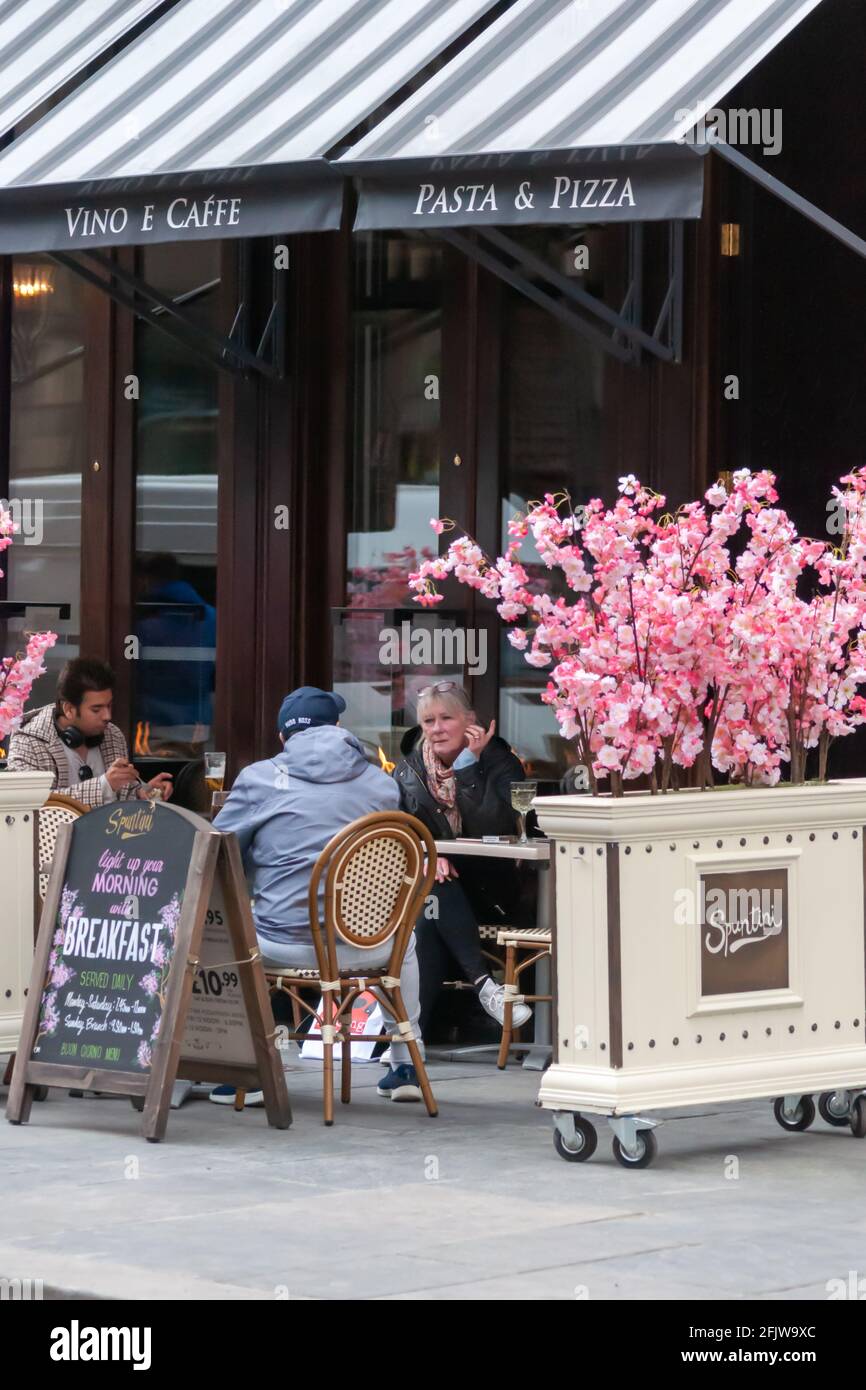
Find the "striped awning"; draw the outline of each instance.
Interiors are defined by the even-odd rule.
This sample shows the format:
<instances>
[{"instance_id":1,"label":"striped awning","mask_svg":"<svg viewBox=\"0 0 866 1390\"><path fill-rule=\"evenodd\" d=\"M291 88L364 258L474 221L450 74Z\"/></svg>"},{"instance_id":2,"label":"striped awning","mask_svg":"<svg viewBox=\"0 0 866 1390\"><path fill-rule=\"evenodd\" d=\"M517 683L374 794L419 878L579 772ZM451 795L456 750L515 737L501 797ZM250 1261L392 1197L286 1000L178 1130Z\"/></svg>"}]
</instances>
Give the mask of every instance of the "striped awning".
<instances>
[{"instance_id":1,"label":"striped awning","mask_svg":"<svg viewBox=\"0 0 866 1390\"><path fill-rule=\"evenodd\" d=\"M701 215L703 164L686 134L822 0L181 0L0 154L0 251L55 250L336 228L340 223L345 176L357 176L361 193L356 227L416 227L693 218ZM41 0L42 6L79 12L81 37L90 0ZM32 0L8 0L0 16L26 11ZM95 6L106 18L120 8L113 0ZM143 7L125 0L126 17Z\"/></svg>"},{"instance_id":2,"label":"striped awning","mask_svg":"<svg viewBox=\"0 0 866 1390\"><path fill-rule=\"evenodd\" d=\"M341 214L342 182L324 155L493 7L496 0L182 0L174 9L0 155L0 250L60 249L337 227ZM27 191L26 205L13 193Z\"/></svg>"},{"instance_id":3,"label":"striped awning","mask_svg":"<svg viewBox=\"0 0 866 1390\"><path fill-rule=\"evenodd\" d=\"M659 200L648 186L643 211L626 198L618 212L631 218L698 216L695 182L700 176L680 155L693 152L681 143L688 132L818 4L821 0L515 0L513 6L345 154L339 164L356 174L365 175L357 226L464 225L487 221L530 221L542 202L559 204L533 220L562 220L562 206L572 194L554 196L555 178L580 177L579 166L630 161L635 170L652 168L667 192ZM502 175L503 199L495 198L495 215L481 207L483 193L477 191L472 211L467 211L468 172L524 171L544 174L523 189L530 206L514 209L521 180ZM600 184L595 184L587 206L578 195L580 220L604 220L612 202L619 204L623 184L609 191L607 208L601 206ZM682 212L675 212L675 182L683 189Z\"/></svg>"},{"instance_id":4,"label":"striped awning","mask_svg":"<svg viewBox=\"0 0 866 1390\"><path fill-rule=\"evenodd\" d=\"M20 122L126 33L162 5L163 0L3 0L0 12L0 137L5 136Z\"/></svg>"}]
</instances>

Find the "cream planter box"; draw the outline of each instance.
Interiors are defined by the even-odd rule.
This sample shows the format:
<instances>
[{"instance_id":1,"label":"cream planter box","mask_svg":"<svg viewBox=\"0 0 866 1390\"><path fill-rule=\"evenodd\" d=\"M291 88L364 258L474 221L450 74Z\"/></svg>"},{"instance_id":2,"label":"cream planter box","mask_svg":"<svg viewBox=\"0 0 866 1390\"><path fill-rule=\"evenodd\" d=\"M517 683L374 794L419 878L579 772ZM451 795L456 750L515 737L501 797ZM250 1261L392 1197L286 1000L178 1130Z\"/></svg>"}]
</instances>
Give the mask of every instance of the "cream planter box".
<instances>
[{"instance_id":1,"label":"cream planter box","mask_svg":"<svg viewBox=\"0 0 866 1390\"><path fill-rule=\"evenodd\" d=\"M866 936L864 930L866 779L828 784L629 795L619 799L583 795L536 800L540 828L555 842L557 1034L553 1064L543 1077L539 1101L549 1109L619 1117L674 1106L866 1088Z\"/></svg>"},{"instance_id":2,"label":"cream planter box","mask_svg":"<svg viewBox=\"0 0 866 1390\"><path fill-rule=\"evenodd\" d=\"M0 777L0 883L2 887L2 915L0 919L0 1055L16 1049L23 1016L25 997L32 967L34 946L34 894L35 812L49 797L53 779L49 772L1 772Z\"/></svg>"}]
</instances>

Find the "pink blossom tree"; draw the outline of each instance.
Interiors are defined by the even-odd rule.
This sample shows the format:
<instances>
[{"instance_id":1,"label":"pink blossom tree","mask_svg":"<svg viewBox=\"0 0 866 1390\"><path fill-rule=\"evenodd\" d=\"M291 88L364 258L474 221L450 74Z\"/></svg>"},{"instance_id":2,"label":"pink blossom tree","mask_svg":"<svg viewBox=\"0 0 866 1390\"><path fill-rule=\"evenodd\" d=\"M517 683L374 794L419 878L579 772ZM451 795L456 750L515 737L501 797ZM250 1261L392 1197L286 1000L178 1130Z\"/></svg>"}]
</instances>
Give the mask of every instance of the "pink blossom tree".
<instances>
[{"instance_id":1,"label":"pink blossom tree","mask_svg":"<svg viewBox=\"0 0 866 1390\"><path fill-rule=\"evenodd\" d=\"M685 770L699 787L713 785L713 768L740 784L775 784L787 762L792 782L804 781L808 749L818 748L818 775L825 778L829 744L866 720L866 703L858 692L866 679L866 469L844 477L833 495L845 526L839 545L801 538L778 502L773 474L739 470L729 490L717 483L698 501L665 513L665 500L630 475L620 480L618 500L608 509L598 498L576 511L567 494L549 495L510 522L506 554L491 561L470 536L457 535L443 555L423 562L409 581L417 602L428 607L442 599L435 584L451 575L495 601L500 615L511 627L509 639L531 665L550 671L544 699L590 772L592 790L606 777L617 796L626 781L648 776L653 791L675 787ZM565 592L558 595L531 578L518 552L529 535L546 570L559 570ZM452 521L435 520L436 533L456 529Z\"/></svg>"},{"instance_id":2,"label":"pink blossom tree","mask_svg":"<svg viewBox=\"0 0 866 1390\"><path fill-rule=\"evenodd\" d=\"M49 632L33 634L29 637L25 651L0 659L0 741L5 743L9 736L19 725L34 682L45 671L44 654L57 640L56 634ZM0 507L0 552L5 551L11 544L17 527L9 511Z\"/></svg>"}]
</instances>

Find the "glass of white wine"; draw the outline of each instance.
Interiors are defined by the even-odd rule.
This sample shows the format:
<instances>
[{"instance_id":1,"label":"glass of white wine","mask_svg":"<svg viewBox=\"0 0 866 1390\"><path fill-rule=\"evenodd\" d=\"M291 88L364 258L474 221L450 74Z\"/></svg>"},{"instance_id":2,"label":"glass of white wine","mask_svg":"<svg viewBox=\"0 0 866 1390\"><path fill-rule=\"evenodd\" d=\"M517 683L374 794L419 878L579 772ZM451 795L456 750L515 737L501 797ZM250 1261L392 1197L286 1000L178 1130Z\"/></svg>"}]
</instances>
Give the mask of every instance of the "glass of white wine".
<instances>
[{"instance_id":1,"label":"glass of white wine","mask_svg":"<svg viewBox=\"0 0 866 1390\"><path fill-rule=\"evenodd\" d=\"M212 792L222 791L225 778L227 755L223 752L205 752L205 778L207 789Z\"/></svg>"},{"instance_id":2,"label":"glass of white wine","mask_svg":"<svg viewBox=\"0 0 866 1390\"><path fill-rule=\"evenodd\" d=\"M538 782L525 780L512 782L510 786L511 804L513 809L518 812L520 827L520 835L518 843L522 845L529 843L526 831L526 817L532 806L532 802L536 795Z\"/></svg>"}]
</instances>

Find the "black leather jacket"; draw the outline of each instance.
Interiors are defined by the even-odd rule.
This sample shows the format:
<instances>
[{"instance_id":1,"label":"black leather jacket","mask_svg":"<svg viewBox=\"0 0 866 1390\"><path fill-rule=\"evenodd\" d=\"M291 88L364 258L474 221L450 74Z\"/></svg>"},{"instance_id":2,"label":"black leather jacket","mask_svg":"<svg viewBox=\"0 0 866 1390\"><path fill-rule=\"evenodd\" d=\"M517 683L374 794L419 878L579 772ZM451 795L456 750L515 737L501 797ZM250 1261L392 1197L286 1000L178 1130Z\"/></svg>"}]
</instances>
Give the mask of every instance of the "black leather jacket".
<instances>
[{"instance_id":1,"label":"black leather jacket","mask_svg":"<svg viewBox=\"0 0 866 1390\"><path fill-rule=\"evenodd\" d=\"M462 822L462 834L472 838L487 835L514 835L517 828L517 817L510 804L510 782L524 780L525 774L519 761L502 738L494 736L474 764L456 771L457 793L456 799ZM420 745L421 731L417 726L404 736L401 749L406 755L398 764L394 773L400 792L402 809L420 819L438 840L454 838L444 811L429 791Z\"/></svg>"}]
</instances>

